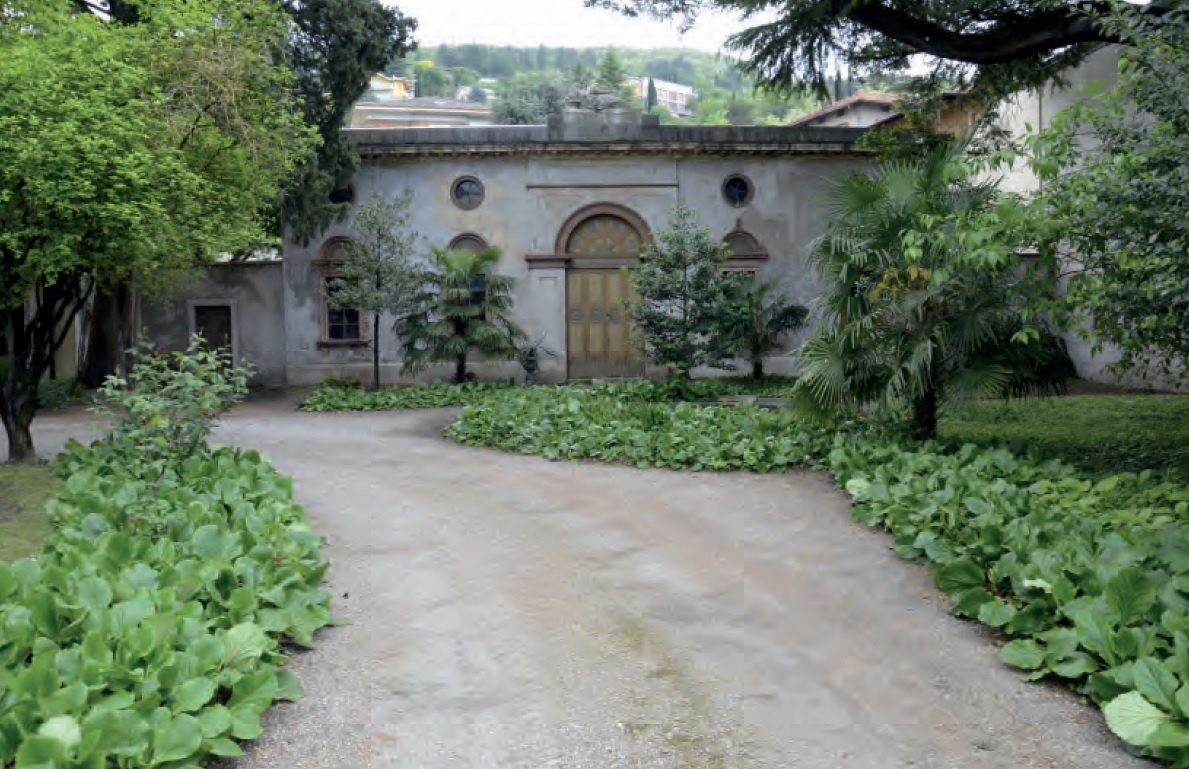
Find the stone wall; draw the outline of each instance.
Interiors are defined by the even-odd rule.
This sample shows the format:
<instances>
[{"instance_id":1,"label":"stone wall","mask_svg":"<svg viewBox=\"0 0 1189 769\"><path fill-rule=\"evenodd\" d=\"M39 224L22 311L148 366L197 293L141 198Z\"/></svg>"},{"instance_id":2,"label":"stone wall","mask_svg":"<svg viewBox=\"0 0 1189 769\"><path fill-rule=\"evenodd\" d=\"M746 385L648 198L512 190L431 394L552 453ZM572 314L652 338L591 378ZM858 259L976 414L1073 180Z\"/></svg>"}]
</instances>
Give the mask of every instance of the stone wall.
<instances>
[{"instance_id":1,"label":"stone wall","mask_svg":"<svg viewBox=\"0 0 1189 769\"><path fill-rule=\"evenodd\" d=\"M195 329L194 307L202 305L225 305L231 307L233 352L237 363L249 363L254 367L253 386L279 387L285 384L284 294L282 288L282 265L278 262L221 264L210 268L205 275L187 280L165 300L146 297L141 298L141 319L146 338L162 349L172 351L184 349Z\"/></svg>"},{"instance_id":2,"label":"stone wall","mask_svg":"<svg viewBox=\"0 0 1189 769\"><path fill-rule=\"evenodd\" d=\"M407 189L413 193L414 224L428 246L444 248L458 235L474 233L503 252L498 271L516 279L516 318L529 334L560 354L543 360L542 379L560 380L566 377L566 269L559 261L525 259L556 254L558 234L575 213L594 204L614 204L632 210L652 230L663 229L680 198L697 210L712 234L721 237L739 226L752 234L771 256L758 272L765 279L778 280L792 299L808 305L817 294L817 284L807 263L807 245L821 232L821 203L830 180L868 161L854 153L778 156L721 153L702 156L671 154L590 154L499 156L439 156L397 155L366 159L354 182L357 205L377 196L391 199ZM330 348L321 342L321 271L315 260L325 243L350 231L345 223L334 227L317 242L306 245L288 243L285 252L286 337L289 383L310 383L330 374L365 374L371 361L369 348ZM480 179L486 189L483 205L471 211L460 210L449 198L452 181L466 174ZM754 183L755 195L744 209L728 206L721 193L722 182L731 174L744 174ZM380 334L386 381L399 381L399 353L387 320ZM480 376L516 376L518 365L477 367ZM772 372L789 371L791 359L777 356L767 364ZM428 373L428 378L446 377L445 368ZM469 133L496 129L467 129Z\"/></svg>"}]
</instances>

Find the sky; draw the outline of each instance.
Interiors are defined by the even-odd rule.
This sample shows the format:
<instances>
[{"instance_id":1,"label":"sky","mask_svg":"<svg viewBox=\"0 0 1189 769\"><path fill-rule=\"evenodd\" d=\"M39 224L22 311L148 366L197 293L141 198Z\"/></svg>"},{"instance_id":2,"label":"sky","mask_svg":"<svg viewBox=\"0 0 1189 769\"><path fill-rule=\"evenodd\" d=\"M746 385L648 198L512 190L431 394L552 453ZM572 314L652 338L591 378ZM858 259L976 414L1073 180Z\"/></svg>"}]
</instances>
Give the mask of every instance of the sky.
<instances>
[{"instance_id":1,"label":"sky","mask_svg":"<svg viewBox=\"0 0 1189 769\"><path fill-rule=\"evenodd\" d=\"M674 23L656 22L641 18L631 19L606 10L584 8L582 0L384 0L386 4L398 6L402 12L418 20L417 40L424 46L475 42L495 45L589 47L652 48L683 46L713 52L721 51L725 38L745 26L739 20L727 16L705 14L691 32L681 35Z\"/></svg>"}]
</instances>

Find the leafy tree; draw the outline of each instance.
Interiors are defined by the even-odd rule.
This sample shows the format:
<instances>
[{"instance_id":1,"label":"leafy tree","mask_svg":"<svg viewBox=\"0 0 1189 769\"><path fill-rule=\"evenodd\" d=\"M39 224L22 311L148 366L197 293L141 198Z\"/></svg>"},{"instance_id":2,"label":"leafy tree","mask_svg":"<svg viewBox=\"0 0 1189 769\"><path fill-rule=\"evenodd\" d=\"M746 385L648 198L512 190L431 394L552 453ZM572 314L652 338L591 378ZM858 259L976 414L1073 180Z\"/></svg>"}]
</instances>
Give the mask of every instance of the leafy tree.
<instances>
[{"instance_id":1,"label":"leafy tree","mask_svg":"<svg viewBox=\"0 0 1189 769\"><path fill-rule=\"evenodd\" d=\"M421 60L414 65L415 90L418 97L445 97L453 94L453 80L448 72L438 67L432 60Z\"/></svg>"},{"instance_id":2,"label":"leafy tree","mask_svg":"<svg viewBox=\"0 0 1189 769\"><path fill-rule=\"evenodd\" d=\"M397 318L394 329L401 341L405 373L418 374L433 363L446 362L455 364L454 381L461 384L467 377L467 357L471 351L478 351L485 359L514 360L519 357L518 344L527 337L511 318L513 278L495 273L493 268L500 258L499 249L489 248L478 252L462 250L433 250L432 265L423 275L419 286L409 298L408 310Z\"/></svg>"},{"instance_id":3,"label":"leafy tree","mask_svg":"<svg viewBox=\"0 0 1189 769\"><path fill-rule=\"evenodd\" d=\"M488 93L484 86L476 85L471 88L468 96L468 100L473 103L482 104L487 104L489 100Z\"/></svg>"},{"instance_id":4,"label":"leafy tree","mask_svg":"<svg viewBox=\"0 0 1189 769\"><path fill-rule=\"evenodd\" d=\"M734 276L728 292L729 299L734 304L731 335L746 354L752 368L751 375L753 379L762 379L764 375L763 364L765 357L781 349L782 341L789 333L804 326L808 313L808 309L792 302L783 294L775 283L757 280L751 276Z\"/></svg>"},{"instance_id":5,"label":"leafy tree","mask_svg":"<svg viewBox=\"0 0 1189 769\"><path fill-rule=\"evenodd\" d=\"M247 256L260 248L278 246L283 225L300 242L307 243L348 212L349 207L337 193L347 188L357 169L359 160L341 130L348 123L351 108L366 91L372 74L409 51L416 22L378 0L272 0L271 4L252 0L271 17L281 10L287 15L287 34L272 45L275 65L290 68L297 75L288 82L294 104L308 125L315 126L320 140L314 153L305 156L277 197L277 205L260 214L266 223L257 242L242 242L233 253ZM97 286L91 309L86 362L80 378L96 387L122 356L119 339L130 334L122 307L128 292L124 285ZM161 0L72 0L75 7L110 19L113 24L137 24L145 11L159 4Z\"/></svg>"},{"instance_id":6,"label":"leafy tree","mask_svg":"<svg viewBox=\"0 0 1189 769\"><path fill-rule=\"evenodd\" d=\"M797 388L802 397L823 411L847 411L874 405L887 413L910 409L914 436L921 439L935 438L939 407L966 398L1056 392L1073 371L1060 339L1039 329L1030 335L1014 297L1025 295L1034 278L1006 255L1020 250L1018 243L990 243L980 222L996 215L997 181L976 178L975 167L963 162L960 144L939 145L919 161L889 161L870 172L853 174L843 179L830 194L828 231L814 243L814 260L825 292L820 300L824 321L799 351L804 368Z\"/></svg>"},{"instance_id":7,"label":"leafy tree","mask_svg":"<svg viewBox=\"0 0 1189 769\"><path fill-rule=\"evenodd\" d=\"M655 242L644 250L640 264L630 270L631 288L640 299L628 304L632 323L645 342L647 356L652 362L673 367L679 380L688 380L692 369L701 366L728 368L735 351L730 331L730 307L727 298L728 283L721 275L722 264L730 255L729 248L698 223L696 213L683 203L678 205L667 228L655 234Z\"/></svg>"},{"instance_id":8,"label":"leafy tree","mask_svg":"<svg viewBox=\"0 0 1189 769\"><path fill-rule=\"evenodd\" d=\"M348 123L351 109L368 88L371 76L415 45L412 37L417 22L378 0L273 0L289 15L290 25L281 56L297 75L292 88L306 123L316 127L321 141L313 158L300 166L281 203L280 218L297 240L306 243L320 235L331 222L343 218L349 210L348 204L331 200L333 192L347 188L358 167L358 158L341 129Z\"/></svg>"},{"instance_id":9,"label":"leafy tree","mask_svg":"<svg viewBox=\"0 0 1189 769\"><path fill-rule=\"evenodd\" d=\"M732 125L751 125L755 123L755 109L753 103L747 100L739 99L734 94L727 106L726 114L728 122Z\"/></svg>"},{"instance_id":10,"label":"leafy tree","mask_svg":"<svg viewBox=\"0 0 1189 769\"><path fill-rule=\"evenodd\" d=\"M0 207L0 328L9 357L0 398L0 411L13 461L35 459L30 430L38 384L76 315L95 291L134 279L143 291L222 254L259 241L268 229L267 210L312 147L312 137L297 113L290 72L274 63L275 49L284 42L285 22L277 6L265 0L163 0L140 6L137 24L108 24L92 14L71 13L68 0L42 0L16 5L10 2L0 21Z\"/></svg>"},{"instance_id":11,"label":"leafy tree","mask_svg":"<svg viewBox=\"0 0 1189 769\"><path fill-rule=\"evenodd\" d=\"M421 243L420 235L411 228L411 193L407 191L393 201L377 197L356 210L352 219L351 238L347 247L347 258L338 269L339 279L331 283L328 303L336 309L351 309L370 314L373 326L371 345L373 357L373 389L380 389L380 317L385 314L402 315L421 278L420 270L413 264Z\"/></svg>"},{"instance_id":12,"label":"leafy tree","mask_svg":"<svg viewBox=\"0 0 1189 769\"><path fill-rule=\"evenodd\" d=\"M612 8L633 16L644 15L668 19L675 17L690 25L699 13L716 10L736 15L742 13L764 18L764 22L731 37L727 47L744 55L746 69L768 84L790 87L809 81L825 92L829 69L841 63L858 71L907 69L911 56L924 53L934 64L933 73L940 80L976 73L983 85L1002 93L1042 84L1084 59L1097 44L1127 41L1117 30L1097 24L1092 15L1109 10L1114 0L1091 0L1079 3L1062 0L862 0L858 2L823 2L819 0L585 0L586 5ZM1135 6L1136 12L1151 16L1164 15L1178 6L1175 0L1156 0L1144 6Z\"/></svg>"},{"instance_id":13,"label":"leafy tree","mask_svg":"<svg viewBox=\"0 0 1189 769\"><path fill-rule=\"evenodd\" d=\"M571 83L558 73L530 73L515 78L501 86L494 112L497 123L508 125L533 125L545 123L549 115L559 114L563 111L566 99L572 89Z\"/></svg>"},{"instance_id":14,"label":"leafy tree","mask_svg":"<svg viewBox=\"0 0 1189 769\"><path fill-rule=\"evenodd\" d=\"M1189 22L1183 14L1156 18L1136 10L1121 10L1105 20L1110 33L1132 44L1120 61L1118 86L1081 101L1054 121L1052 128L1033 142L1043 186L1032 221L1056 225L1047 235L1066 247L1054 252L1053 270L1071 272L1066 299L1059 304L1066 322L1073 324L1088 316L1094 322L1082 330L1097 346L1110 341L1122 350L1121 368L1146 368L1169 375L1187 375L1175 365L1189 360L1189 133Z\"/></svg>"}]
</instances>

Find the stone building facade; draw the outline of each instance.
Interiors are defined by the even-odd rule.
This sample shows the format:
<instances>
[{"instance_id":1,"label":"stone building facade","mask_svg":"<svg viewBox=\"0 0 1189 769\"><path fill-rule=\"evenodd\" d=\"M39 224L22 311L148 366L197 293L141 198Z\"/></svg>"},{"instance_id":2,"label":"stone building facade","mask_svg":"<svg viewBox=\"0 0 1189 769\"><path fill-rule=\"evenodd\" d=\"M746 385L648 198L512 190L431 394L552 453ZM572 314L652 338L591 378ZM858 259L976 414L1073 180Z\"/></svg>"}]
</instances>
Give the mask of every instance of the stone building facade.
<instances>
[{"instance_id":1,"label":"stone building facade","mask_svg":"<svg viewBox=\"0 0 1189 769\"><path fill-rule=\"evenodd\" d=\"M629 295L623 267L634 264L653 232L664 227L680 199L698 212L706 228L729 244L734 254L726 269L750 271L779 283L792 300L809 305L818 287L807 261L809 244L822 231L821 203L831 180L870 161L853 145L862 132L858 129L763 127L669 127L627 108L599 111L573 110L545 125L350 131L351 140L363 159L353 185L355 203L412 192L415 227L428 247L500 248L499 272L516 278L515 317L528 334L557 354L542 361L542 379L553 381L656 374L646 370L640 346L631 336L619 301ZM314 383L329 375L367 374L371 358L367 320L329 309L324 292L351 226L348 222L330 228L317 243L285 242L283 266L285 360L284 380L291 384ZM398 343L385 321L380 340L385 380L401 381ZM478 365L474 371L485 377L520 376L518 365ZM780 355L767 362L767 371L788 371L791 360ZM449 376L446 368L428 373L429 378Z\"/></svg>"}]
</instances>

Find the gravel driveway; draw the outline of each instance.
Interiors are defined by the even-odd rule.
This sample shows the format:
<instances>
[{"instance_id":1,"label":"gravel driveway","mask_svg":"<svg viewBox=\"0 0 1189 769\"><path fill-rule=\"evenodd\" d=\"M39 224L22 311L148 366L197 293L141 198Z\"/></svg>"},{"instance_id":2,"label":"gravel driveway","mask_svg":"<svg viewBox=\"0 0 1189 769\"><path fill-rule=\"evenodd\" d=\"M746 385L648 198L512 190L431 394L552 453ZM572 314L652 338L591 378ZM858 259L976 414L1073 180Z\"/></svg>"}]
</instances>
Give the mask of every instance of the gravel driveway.
<instances>
[{"instance_id":1,"label":"gravel driveway","mask_svg":"<svg viewBox=\"0 0 1189 769\"><path fill-rule=\"evenodd\" d=\"M291 665L307 687L305 700L270 711L264 736L235 769L475 768L656 769L1127 769L1148 766L1125 755L1094 710L1063 689L1026 683L998 661L995 641L981 627L952 618L923 568L901 561L888 549L889 538L851 522L845 498L818 474L695 474L561 463L457 446L439 437L453 411L330 415L298 414L288 402L244 405L221 429L219 439L261 449L295 480L297 496L326 540L337 611L353 624L321 633L319 650L294 657ZM49 451L78 428L79 416L39 419L38 437Z\"/></svg>"}]
</instances>

